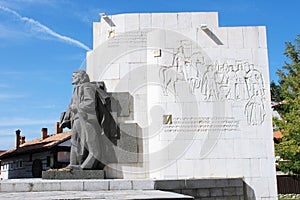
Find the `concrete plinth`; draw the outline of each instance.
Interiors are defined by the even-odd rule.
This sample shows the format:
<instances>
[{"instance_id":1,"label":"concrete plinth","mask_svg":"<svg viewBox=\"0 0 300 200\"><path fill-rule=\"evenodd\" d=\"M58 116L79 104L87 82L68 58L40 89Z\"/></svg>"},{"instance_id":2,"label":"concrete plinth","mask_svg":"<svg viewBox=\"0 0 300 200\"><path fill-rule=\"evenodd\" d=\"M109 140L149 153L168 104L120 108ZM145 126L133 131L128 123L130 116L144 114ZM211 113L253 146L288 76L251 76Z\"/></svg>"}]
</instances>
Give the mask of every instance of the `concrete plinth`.
<instances>
[{"instance_id":1,"label":"concrete plinth","mask_svg":"<svg viewBox=\"0 0 300 200\"><path fill-rule=\"evenodd\" d=\"M43 171L42 174L42 178L45 179L104 179L105 177L105 172L102 170L78 170L64 171L54 170L51 170L47 171Z\"/></svg>"},{"instance_id":2,"label":"concrete plinth","mask_svg":"<svg viewBox=\"0 0 300 200\"><path fill-rule=\"evenodd\" d=\"M33 199L44 196L48 199L68 199L71 194L73 200L75 196L79 198L77 199L90 197L92 199L106 199L105 197L109 196L109 199L136 199L186 199L190 198L201 199L221 199L225 200L244 199L255 192L244 182L243 178L216 178L214 179L176 179L164 180L142 179L96 179L60 180L26 179L13 179L0 181L0 199L7 199L7 197L14 199L20 199L23 195L24 199ZM168 192L172 196L158 193L158 190ZM180 193L175 197L175 193ZM87 195L98 195L96 196L89 196ZM103 194L102 198L98 197ZM134 193L134 197L130 196ZM51 194L54 198L50 198ZM40 193L40 195L35 194Z\"/></svg>"},{"instance_id":3,"label":"concrete plinth","mask_svg":"<svg viewBox=\"0 0 300 200\"><path fill-rule=\"evenodd\" d=\"M140 200L144 199L151 200L155 200L153 199L159 200L163 199L164 200L170 199L175 200L173 199L184 200L192 200L193 197L186 195L178 194L170 192L153 190L146 190L148 191L140 190L118 190L116 191L97 191L99 192L91 191L62 191L40 192L30 192L8 193L0 193L0 199L5 199L22 200L26 199L33 200L46 200L69 199L99 199L97 200L104 199L119 199L134 200L138 199Z\"/></svg>"}]
</instances>

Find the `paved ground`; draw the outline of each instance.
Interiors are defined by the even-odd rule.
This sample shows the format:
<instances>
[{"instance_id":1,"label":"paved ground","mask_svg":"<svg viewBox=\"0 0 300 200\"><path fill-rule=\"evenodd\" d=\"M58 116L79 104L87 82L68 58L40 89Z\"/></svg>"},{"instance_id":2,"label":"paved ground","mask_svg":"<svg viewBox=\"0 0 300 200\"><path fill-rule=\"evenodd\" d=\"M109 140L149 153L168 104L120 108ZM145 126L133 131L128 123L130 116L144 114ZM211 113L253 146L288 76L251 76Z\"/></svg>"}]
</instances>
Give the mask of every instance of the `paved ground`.
<instances>
[{"instance_id":1,"label":"paved ground","mask_svg":"<svg viewBox=\"0 0 300 200\"><path fill-rule=\"evenodd\" d=\"M98 200L103 199L157 199L192 199L191 197L179 194L174 193L155 190L117 190L113 191L60 191L38 192L18 192L14 193L10 192L0 192L0 200L12 199L17 200L23 200L27 199L34 200L80 200L94 199Z\"/></svg>"}]
</instances>

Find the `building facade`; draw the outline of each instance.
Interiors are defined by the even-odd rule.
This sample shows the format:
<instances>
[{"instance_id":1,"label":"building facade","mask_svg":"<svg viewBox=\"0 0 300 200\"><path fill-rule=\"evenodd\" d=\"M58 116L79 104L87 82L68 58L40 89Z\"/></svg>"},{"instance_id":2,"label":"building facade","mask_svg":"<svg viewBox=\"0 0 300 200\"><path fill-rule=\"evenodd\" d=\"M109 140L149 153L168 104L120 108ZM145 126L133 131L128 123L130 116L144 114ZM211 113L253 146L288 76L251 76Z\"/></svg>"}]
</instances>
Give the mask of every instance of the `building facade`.
<instances>
[{"instance_id":1,"label":"building facade","mask_svg":"<svg viewBox=\"0 0 300 200\"><path fill-rule=\"evenodd\" d=\"M20 136L20 130L16 130L16 147L9 150L5 152L0 155L1 165L1 171L0 178L3 179L28 178L40 178L43 171L50 169L56 169L65 167L69 164L70 150L70 142L71 132L57 132L52 135L48 135L46 128L42 128L42 137L31 141L26 142L24 136Z\"/></svg>"}]
</instances>

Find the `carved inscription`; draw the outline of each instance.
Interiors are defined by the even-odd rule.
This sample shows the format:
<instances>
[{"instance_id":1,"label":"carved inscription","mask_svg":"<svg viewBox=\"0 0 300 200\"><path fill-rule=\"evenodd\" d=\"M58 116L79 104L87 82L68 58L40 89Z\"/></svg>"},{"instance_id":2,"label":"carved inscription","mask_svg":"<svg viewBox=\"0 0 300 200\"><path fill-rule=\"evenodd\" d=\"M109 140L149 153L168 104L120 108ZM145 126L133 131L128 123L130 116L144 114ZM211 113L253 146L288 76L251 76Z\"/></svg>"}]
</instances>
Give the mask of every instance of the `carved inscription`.
<instances>
[{"instance_id":1,"label":"carved inscription","mask_svg":"<svg viewBox=\"0 0 300 200\"><path fill-rule=\"evenodd\" d=\"M175 133L188 132L196 132L215 131L233 131L238 130L239 125L239 121L238 121L231 117L185 117L187 118L181 117L173 117L172 120L172 124L164 124L164 132L171 132Z\"/></svg>"},{"instance_id":2,"label":"carved inscription","mask_svg":"<svg viewBox=\"0 0 300 200\"><path fill-rule=\"evenodd\" d=\"M119 36L116 32L115 36L111 37L108 41L108 47L116 47L124 45L132 47L146 47L147 45L147 36L146 32L139 31L136 31L132 32L126 32L126 34L119 34Z\"/></svg>"}]
</instances>

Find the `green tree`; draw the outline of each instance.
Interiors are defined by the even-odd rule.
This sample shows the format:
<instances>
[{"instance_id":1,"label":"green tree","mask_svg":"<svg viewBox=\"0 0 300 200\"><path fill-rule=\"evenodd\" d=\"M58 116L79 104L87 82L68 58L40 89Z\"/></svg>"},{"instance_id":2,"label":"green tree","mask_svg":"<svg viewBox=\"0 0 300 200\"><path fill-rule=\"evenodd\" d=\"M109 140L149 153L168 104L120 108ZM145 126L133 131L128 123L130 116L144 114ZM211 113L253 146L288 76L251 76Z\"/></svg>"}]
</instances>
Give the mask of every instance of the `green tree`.
<instances>
[{"instance_id":1,"label":"green tree","mask_svg":"<svg viewBox=\"0 0 300 200\"><path fill-rule=\"evenodd\" d=\"M288 58L288 60L283 67L283 69L278 70L277 74L279 78L278 84L271 83L271 91L272 97L278 102L286 102L276 106L276 110L279 112L283 119L283 120L274 119L274 123L276 127L280 129L283 135L282 141L278 144L275 145L276 155L281 157L283 160L279 162L279 168L284 172L295 174L300 174L300 35L296 38L295 43L289 42L286 43L286 47L284 55Z\"/></svg>"}]
</instances>

